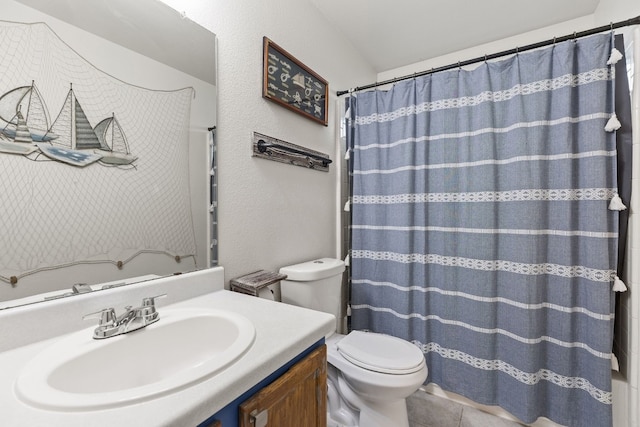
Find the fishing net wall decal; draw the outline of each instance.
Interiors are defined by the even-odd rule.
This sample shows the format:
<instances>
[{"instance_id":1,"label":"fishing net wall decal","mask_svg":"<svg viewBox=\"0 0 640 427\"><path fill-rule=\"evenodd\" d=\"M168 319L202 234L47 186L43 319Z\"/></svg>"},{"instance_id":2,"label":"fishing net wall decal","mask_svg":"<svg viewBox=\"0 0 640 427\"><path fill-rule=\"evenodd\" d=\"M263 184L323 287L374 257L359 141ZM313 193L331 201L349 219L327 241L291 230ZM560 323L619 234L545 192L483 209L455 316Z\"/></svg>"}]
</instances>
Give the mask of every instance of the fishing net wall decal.
<instances>
[{"instance_id":1,"label":"fishing net wall decal","mask_svg":"<svg viewBox=\"0 0 640 427\"><path fill-rule=\"evenodd\" d=\"M0 279L7 282L43 270L80 263L107 262L125 264L142 252L162 253L175 257L195 257L195 242L190 206L188 167L188 141L192 88L169 91L157 91L130 85L98 69L80 56L43 23L27 24L0 22L0 48L4 54L0 66L0 216Z\"/></svg>"}]
</instances>

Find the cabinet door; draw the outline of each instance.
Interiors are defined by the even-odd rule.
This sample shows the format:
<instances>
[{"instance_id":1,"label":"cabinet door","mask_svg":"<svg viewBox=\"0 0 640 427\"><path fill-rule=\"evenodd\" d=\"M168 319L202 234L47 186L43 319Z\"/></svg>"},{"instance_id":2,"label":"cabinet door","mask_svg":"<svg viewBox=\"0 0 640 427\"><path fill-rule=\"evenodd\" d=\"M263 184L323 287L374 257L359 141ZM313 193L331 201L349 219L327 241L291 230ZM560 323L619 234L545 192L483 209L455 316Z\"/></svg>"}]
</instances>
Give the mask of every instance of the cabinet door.
<instances>
[{"instance_id":1,"label":"cabinet door","mask_svg":"<svg viewBox=\"0 0 640 427\"><path fill-rule=\"evenodd\" d=\"M240 427L326 427L326 395L327 391L326 380L326 346L322 345L316 349L272 383L241 404L239 409Z\"/></svg>"}]
</instances>

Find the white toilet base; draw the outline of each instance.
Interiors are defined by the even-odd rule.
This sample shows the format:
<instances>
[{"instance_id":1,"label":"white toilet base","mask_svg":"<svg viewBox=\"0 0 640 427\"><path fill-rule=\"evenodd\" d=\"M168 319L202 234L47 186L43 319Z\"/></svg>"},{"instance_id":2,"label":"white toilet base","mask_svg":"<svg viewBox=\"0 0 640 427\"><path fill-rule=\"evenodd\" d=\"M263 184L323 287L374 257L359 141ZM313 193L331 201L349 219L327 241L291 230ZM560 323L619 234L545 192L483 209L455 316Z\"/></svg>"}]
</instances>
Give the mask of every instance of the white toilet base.
<instances>
[{"instance_id":1,"label":"white toilet base","mask_svg":"<svg viewBox=\"0 0 640 427\"><path fill-rule=\"evenodd\" d=\"M340 390L340 397L329 394L329 403L328 407L333 409L330 413L328 419L334 423L333 425L328 422L328 426L347 427L409 427L406 403L406 399L396 399L388 401L371 401L360 396L355 393L341 374L335 368L331 367L329 371L332 381L332 386ZM332 398L338 397L340 403L337 404Z\"/></svg>"},{"instance_id":2,"label":"white toilet base","mask_svg":"<svg viewBox=\"0 0 640 427\"><path fill-rule=\"evenodd\" d=\"M329 374L327 378L327 387L328 391L327 396L327 427L358 427L358 411L350 406L345 400L341 398L337 386L337 374L335 370L332 366L328 366Z\"/></svg>"}]
</instances>

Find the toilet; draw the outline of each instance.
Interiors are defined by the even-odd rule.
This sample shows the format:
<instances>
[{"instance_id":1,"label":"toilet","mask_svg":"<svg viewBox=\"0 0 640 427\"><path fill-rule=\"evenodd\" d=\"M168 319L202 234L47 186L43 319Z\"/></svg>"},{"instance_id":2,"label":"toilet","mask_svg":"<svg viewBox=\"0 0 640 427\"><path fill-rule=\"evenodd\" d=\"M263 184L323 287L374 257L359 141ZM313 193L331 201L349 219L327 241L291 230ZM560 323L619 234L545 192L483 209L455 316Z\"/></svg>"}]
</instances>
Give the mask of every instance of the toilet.
<instances>
[{"instance_id":1,"label":"toilet","mask_svg":"<svg viewBox=\"0 0 640 427\"><path fill-rule=\"evenodd\" d=\"M333 333L326 337L328 365L328 427L409 427L406 406L406 398L417 390L427 378L427 369L423 354L416 346L405 340L388 335L370 332L353 331L346 335ZM342 275L345 268L343 261L329 258L324 258L281 268L279 272L288 278L280 282L282 302L330 313L336 317L336 331L340 331L342 322Z\"/></svg>"}]
</instances>

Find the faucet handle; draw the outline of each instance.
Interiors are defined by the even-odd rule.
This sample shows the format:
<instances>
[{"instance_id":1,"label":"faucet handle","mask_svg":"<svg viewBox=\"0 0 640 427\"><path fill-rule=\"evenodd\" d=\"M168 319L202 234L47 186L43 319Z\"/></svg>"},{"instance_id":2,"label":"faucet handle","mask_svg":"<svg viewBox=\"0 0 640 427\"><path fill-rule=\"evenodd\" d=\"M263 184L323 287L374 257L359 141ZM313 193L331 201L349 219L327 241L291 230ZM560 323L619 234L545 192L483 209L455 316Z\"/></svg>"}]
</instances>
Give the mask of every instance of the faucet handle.
<instances>
[{"instance_id":1,"label":"faucet handle","mask_svg":"<svg viewBox=\"0 0 640 427\"><path fill-rule=\"evenodd\" d=\"M83 320L90 319L99 318L99 326L103 326L113 324L116 318L115 311L113 308L108 308L92 313L83 316Z\"/></svg>"},{"instance_id":2,"label":"faucet handle","mask_svg":"<svg viewBox=\"0 0 640 427\"><path fill-rule=\"evenodd\" d=\"M166 297L168 294L162 294L156 296L143 298L142 305L139 309L139 314L143 316L148 321L155 321L158 317L158 312L156 311L155 300L161 298Z\"/></svg>"},{"instance_id":3,"label":"faucet handle","mask_svg":"<svg viewBox=\"0 0 640 427\"><path fill-rule=\"evenodd\" d=\"M143 298L142 302L142 306L145 307L155 307L155 300L158 299L163 298L167 296L166 292L165 294L161 294L156 296Z\"/></svg>"}]
</instances>

